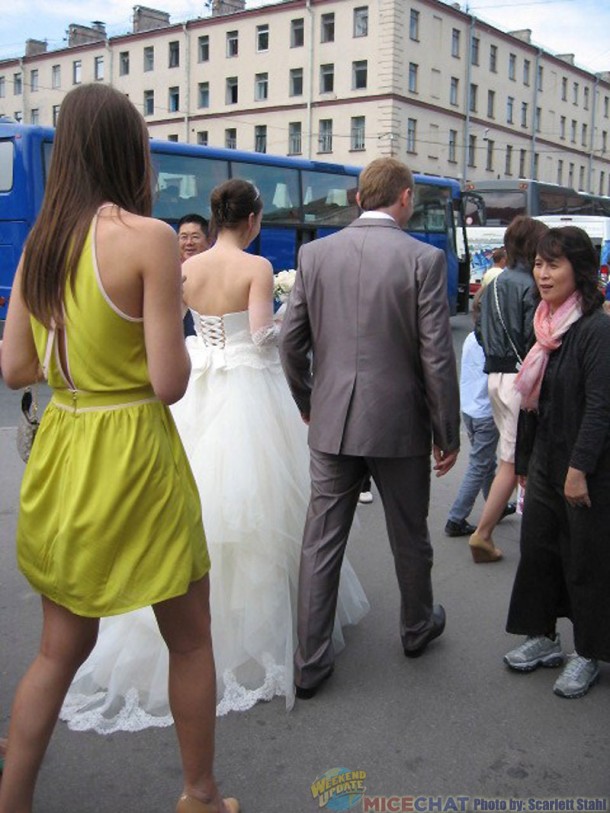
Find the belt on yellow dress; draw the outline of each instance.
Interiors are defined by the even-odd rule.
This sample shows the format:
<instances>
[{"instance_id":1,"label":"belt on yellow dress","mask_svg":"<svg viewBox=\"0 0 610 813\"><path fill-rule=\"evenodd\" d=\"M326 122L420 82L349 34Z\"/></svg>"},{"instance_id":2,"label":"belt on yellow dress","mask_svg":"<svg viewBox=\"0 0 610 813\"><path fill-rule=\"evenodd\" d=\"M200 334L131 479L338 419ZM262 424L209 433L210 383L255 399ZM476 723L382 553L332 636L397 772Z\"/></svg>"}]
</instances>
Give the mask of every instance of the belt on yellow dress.
<instances>
[{"instance_id":1,"label":"belt on yellow dress","mask_svg":"<svg viewBox=\"0 0 610 813\"><path fill-rule=\"evenodd\" d=\"M52 396L51 403L58 408L76 414L100 411L108 411L147 404L159 401L150 384L142 387L122 391L116 390L105 392L94 392L63 389L54 391Z\"/></svg>"}]
</instances>

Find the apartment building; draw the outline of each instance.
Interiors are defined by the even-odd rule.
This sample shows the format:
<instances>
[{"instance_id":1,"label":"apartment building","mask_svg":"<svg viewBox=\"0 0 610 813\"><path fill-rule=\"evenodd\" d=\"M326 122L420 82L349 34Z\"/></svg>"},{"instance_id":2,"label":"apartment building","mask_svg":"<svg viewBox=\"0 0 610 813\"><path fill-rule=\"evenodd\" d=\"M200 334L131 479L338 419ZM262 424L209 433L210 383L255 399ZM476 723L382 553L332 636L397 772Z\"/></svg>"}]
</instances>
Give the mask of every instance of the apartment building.
<instances>
[{"instance_id":1,"label":"apartment building","mask_svg":"<svg viewBox=\"0 0 610 813\"><path fill-rule=\"evenodd\" d=\"M213 0L211 16L171 25L167 12L134 5L132 32L108 38L103 22L68 27L68 47L48 52L45 43L28 40L23 58L0 61L0 113L30 123L55 124L64 94L81 82L108 82L127 94L143 113L152 137L361 165L380 155L398 156L417 171L451 176L463 180L529 177L569 185L598 194L610 194L610 73L593 74L575 65L573 55L554 55L532 43L530 30L504 32L451 5L435 0L285 0L247 11L244 0Z\"/></svg>"}]
</instances>

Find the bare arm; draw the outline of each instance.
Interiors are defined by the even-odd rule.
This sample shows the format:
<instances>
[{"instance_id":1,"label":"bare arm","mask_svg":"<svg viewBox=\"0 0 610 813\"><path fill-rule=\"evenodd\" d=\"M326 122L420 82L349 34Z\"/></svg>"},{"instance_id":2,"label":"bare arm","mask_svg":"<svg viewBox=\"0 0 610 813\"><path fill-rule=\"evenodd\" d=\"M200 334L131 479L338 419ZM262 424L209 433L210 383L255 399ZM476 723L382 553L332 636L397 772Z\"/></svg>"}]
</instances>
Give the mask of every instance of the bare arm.
<instances>
[{"instance_id":1,"label":"bare arm","mask_svg":"<svg viewBox=\"0 0 610 813\"><path fill-rule=\"evenodd\" d=\"M173 230L166 224L150 219L143 230L141 271L143 287L143 312L145 341L149 373L153 389L160 400L167 404L175 403L185 392L190 372L190 360L185 346L182 323L182 278L177 241Z\"/></svg>"},{"instance_id":2,"label":"bare arm","mask_svg":"<svg viewBox=\"0 0 610 813\"><path fill-rule=\"evenodd\" d=\"M17 389L30 385L41 378L41 371L30 323L30 315L21 295L22 263L21 259L15 276L4 331L2 351L2 375L7 385L12 389Z\"/></svg>"},{"instance_id":3,"label":"bare arm","mask_svg":"<svg viewBox=\"0 0 610 813\"><path fill-rule=\"evenodd\" d=\"M263 258L257 258L261 261L254 270L248 298L248 309L251 335L256 344L260 344L270 340L275 341L277 330L273 320L273 272L271 264Z\"/></svg>"}]
</instances>

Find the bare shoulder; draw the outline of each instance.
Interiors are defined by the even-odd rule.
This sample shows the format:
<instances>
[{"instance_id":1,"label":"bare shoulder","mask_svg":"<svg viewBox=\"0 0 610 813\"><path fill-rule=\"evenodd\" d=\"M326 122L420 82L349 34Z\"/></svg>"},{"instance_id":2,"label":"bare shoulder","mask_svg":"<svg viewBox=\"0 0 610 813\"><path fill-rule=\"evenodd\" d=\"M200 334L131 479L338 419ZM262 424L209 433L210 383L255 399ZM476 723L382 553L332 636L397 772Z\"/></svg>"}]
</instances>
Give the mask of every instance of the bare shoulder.
<instances>
[{"instance_id":1,"label":"bare shoulder","mask_svg":"<svg viewBox=\"0 0 610 813\"><path fill-rule=\"evenodd\" d=\"M258 278L263 277L268 277L273 274L273 267L269 260L261 256L244 253L244 267L254 276Z\"/></svg>"}]
</instances>

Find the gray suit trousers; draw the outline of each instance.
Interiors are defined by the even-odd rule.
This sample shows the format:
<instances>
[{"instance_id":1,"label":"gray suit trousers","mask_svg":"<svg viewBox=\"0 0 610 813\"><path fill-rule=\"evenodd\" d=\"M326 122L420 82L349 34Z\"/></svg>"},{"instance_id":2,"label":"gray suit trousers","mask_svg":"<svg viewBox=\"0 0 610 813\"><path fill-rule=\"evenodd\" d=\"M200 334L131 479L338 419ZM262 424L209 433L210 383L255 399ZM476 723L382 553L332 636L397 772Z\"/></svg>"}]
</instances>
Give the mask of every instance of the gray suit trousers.
<instances>
[{"instance_id":1,"label":"gray suit trousers","mask_svg":"<svg viewBox=\"0 0 610 813\"><path fill-rule=\"evenodd\" d=\"M431 571L433 555L427 524L430 490L430 456L391 458L364 457L328 454L311 449L310 467L312 490L304 531L299 580L298 615L297 625L298 647L295 656L295 684L305 688L317 686L332 670L334 662L332 636L341 566L363 479L368 469L371 473L381 496L401 597L400 632L403 648L417 649L432 626L432 598Z\"/></svg>"}]
</instances>

